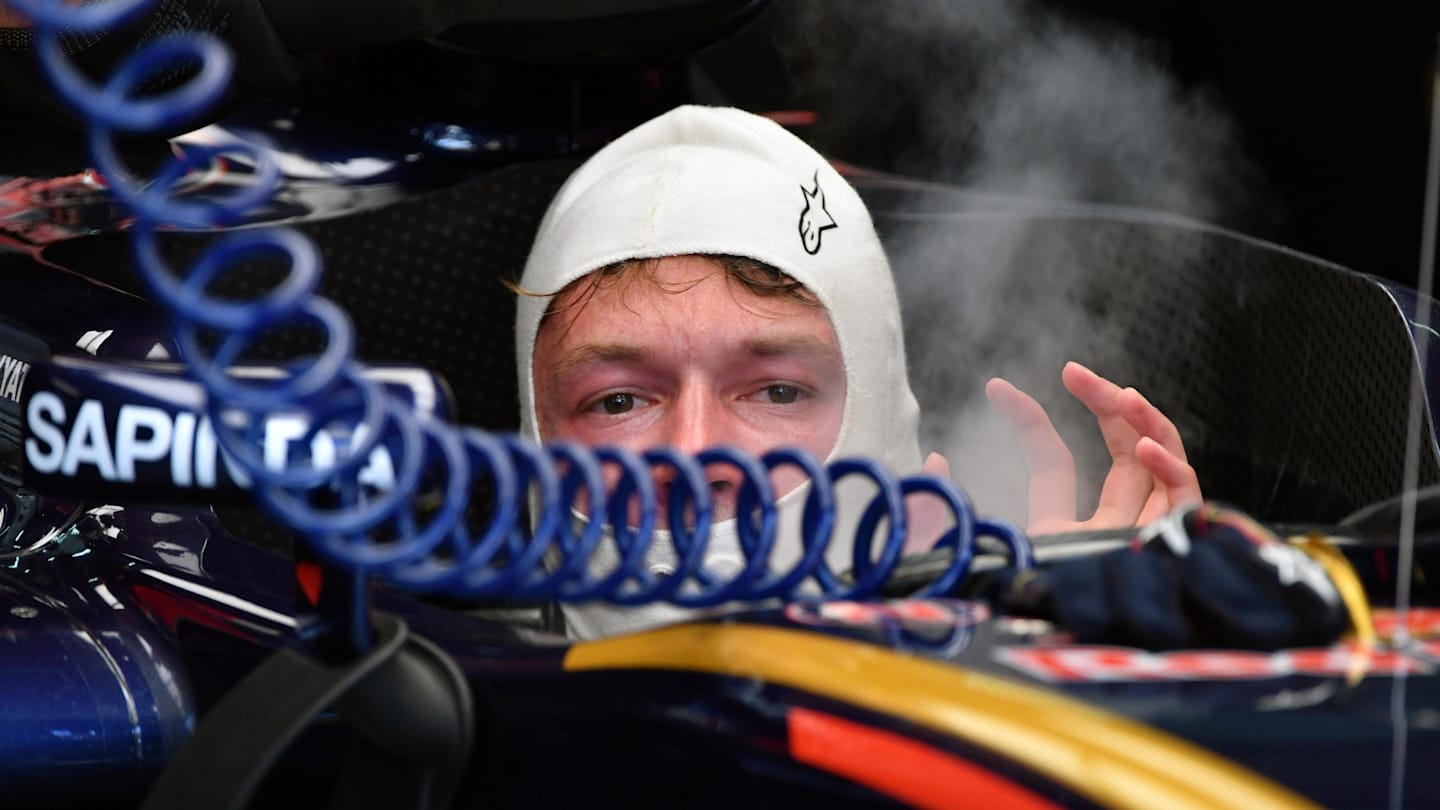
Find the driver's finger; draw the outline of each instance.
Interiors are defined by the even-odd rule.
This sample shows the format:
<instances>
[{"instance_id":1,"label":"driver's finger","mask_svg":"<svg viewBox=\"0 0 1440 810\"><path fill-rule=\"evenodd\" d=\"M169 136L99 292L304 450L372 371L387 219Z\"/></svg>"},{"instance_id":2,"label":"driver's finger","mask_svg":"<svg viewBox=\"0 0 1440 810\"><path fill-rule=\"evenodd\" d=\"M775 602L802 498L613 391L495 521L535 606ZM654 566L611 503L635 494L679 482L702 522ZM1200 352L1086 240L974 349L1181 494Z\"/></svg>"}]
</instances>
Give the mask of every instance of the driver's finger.
<instances>
[{"instance_id":1,"label":"driver's finger","mask_svg":"<svg viewBox=\"0 0 1440 810\"><path fill-rule=\"evenodd\" d=\"M1090 520L1096 527L1127 526L1136 524L1138 518L1153 495L1155 488L1152 474L1132 454L1112 457L1112 465L1103 485L1094 515Z\"/></svg>"},{"instance_id":2,"label":"driver's finger","mask_svg":"<svg viewBox=\"0 0 1440 810\"><path fill-rule=\"evenodd\" d=\"M907 522L907 532L903 550L905 554L928 552L953 523L949 510L939 499L929 496L911 496L906 498ZM922 466L922 474L948 479L951 477L950 465L943 455L933 452L927 456Z\"/></svg>"},{"instance_id":3,"label":"driver's finger","mask_svg":"<svg viewBox=\"0 0 1440 810\"><path fill-rule=\"evenodd\" d=\"M1072 361L1067 363L1062 371L1062 380L1067 390L1097 417L1108 449L1112 456L1132 455L1134 443L1139 436L1120 410L1120 396L1122 388L1079 363Z\"/></svg>"},{"instance_id":4,"label":"driver's finger","mask_svg":"<svg viewBox=\"0 0 1440 810\"><path fill-rule=\"evenodd\" d=\"M1154 478L1157 491L1164 490L1170 507L1201 502L1203 498L1196 471L1184 458L1178 456L1150 437L1144 437L1136 445L1136 457Z\"/></svg>"},{"instance_id":5,"label":"driver's finger","mask_svg":"<svg viewBox=\"0 0 1440 810\"><path fill-rule=\"evenodd\" d=\"M1019 442L1030 475L1028 489L1029 525L1059 521L1074 521L1076 517L1076 477L1073 455L1059 435L1044 408L1031 397L1001 378L993 378L986 385L987 397L1006 419Z\"/></svg>"},{"instance_id":6,"label":"driver's finger","mask_svg":"<svg viewBox=\"0 0 1440 810\"><path fill-rule=\"evenodd\" d=\"M1101 490L1099 501L1091 522L1101 526L1122 526L1134 524L1150 498L1153 490L1153 476L1134 458L1135 444L1140 436L1121 410L1121 388L1082 365L1073 361L1066 364L1061 376L1066 388L1095 415L1111 458L1111 466Z\"/></svg>"},{"instance_id":7,"label":"driver's finger","mask_svg":"<svg viewBox=\"0 0 1440 810\"><path fill-rule=\"evenodd\" d=\"M1140 392L1133 388L1125 388L1117 397L1118 410L1139 435L1150 437L1182 461L1188 460L1180 432L1169 418L1145 398Z\"/></svg>"},{"instance_id":8,"label":"driver's finger","mask_svg":"<svg viewBox=\"0 0 1440 810\"><path fill-rule=\"evenodd\" d=\"M1145 437L1137 445L1137 456L1150 472L1155 482L1153 492L1136 521L1136 525L1143 525L1161 518L1180 505L1198 503L1201 498L1198 480L1192 467L1183 460L1178 458L1152 439Z\"/></svg>"}]
</instances>

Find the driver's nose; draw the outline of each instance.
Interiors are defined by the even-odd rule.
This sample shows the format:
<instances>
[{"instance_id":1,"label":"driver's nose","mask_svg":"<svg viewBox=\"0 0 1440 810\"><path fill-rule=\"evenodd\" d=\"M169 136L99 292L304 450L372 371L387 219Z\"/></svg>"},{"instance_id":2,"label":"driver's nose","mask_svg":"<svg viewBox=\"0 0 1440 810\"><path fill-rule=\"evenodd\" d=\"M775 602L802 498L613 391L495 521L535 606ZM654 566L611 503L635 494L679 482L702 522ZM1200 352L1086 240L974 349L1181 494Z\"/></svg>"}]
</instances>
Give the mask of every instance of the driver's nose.
<instances>
[{"instance_id":1,"label":"driver's nose","mask_svg":"<svg viewBox=\"0 0 1440 810\"><path fill-rule=\"evenodd\" d=\"M675 400L675 405L667 415L669 422L666 433L666 442L676 450L691 455L712 447L737 443L728 428L727 411L719 397L706 391L687 391ZM734 514L735 499L743 477L737 469L727 464L712 464L705 467L705 476L710 485L712 501L716 519L727 519Z\"/></svg>"},{"instance_id":2,"label":"driver's nose","mask_svg":"<svg viewBox=\"0 0 1440 810\"><path fill-rule=\"evenodd\" d=\"M723 442L724 407L716 395L688 386L677 396L665 417L667 422L663 438L670 447L684 453L693 455L704 449Z\"/></svg>"}]
</instances>

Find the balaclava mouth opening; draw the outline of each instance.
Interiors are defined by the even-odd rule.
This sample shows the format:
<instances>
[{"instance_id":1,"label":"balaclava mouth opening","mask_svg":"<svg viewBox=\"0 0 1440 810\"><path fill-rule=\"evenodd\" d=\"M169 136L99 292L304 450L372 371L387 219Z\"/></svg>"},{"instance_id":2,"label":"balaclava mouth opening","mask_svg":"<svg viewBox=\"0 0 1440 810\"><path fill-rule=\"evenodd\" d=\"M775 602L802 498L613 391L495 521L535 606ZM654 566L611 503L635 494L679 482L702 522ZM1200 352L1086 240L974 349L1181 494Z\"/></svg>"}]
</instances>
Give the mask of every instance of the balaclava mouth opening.
<instances>
[{"instance_id":1,"label":"balaclava mouth opening","mask_svg":"<svg viewBox=\"0 0 1440 810\"><path fill-rule=\"evenodd\" d=\"M829 458L869 457L904 475L919 471L918 407L907 377L899 304L888 262L863 200L836 170L812 148L773 121L736 109L684 105L637 127L599 151L570 177L558 192L540 226L520 284L525 290L553 293L597 269L623 260L685 255L731 254L767 263L803 284L824 305L835 330L846 371L846 397L840 434ZM581 638L607 635L681 618L687 613L668 604L630 609L595 604L564 606L570 633ZM539 327L551 298L521 295L517 308L516 345L522 434L539 442L534 390L533 354ZM837 494L840 517L827 558L836 570L849 569L854 527L869 494L862 484L852 492L842 483ZM800 554L799 517L806 486L781 498L782 522L772 567L789 566ZM723 572L741 560L732 520L715 524L705 560ZM647 560L657 571L675 567L668 536L658 532ZM607 540L591 566L608 571L615 563L614 546Z\"/></svg>"}]
</instances>

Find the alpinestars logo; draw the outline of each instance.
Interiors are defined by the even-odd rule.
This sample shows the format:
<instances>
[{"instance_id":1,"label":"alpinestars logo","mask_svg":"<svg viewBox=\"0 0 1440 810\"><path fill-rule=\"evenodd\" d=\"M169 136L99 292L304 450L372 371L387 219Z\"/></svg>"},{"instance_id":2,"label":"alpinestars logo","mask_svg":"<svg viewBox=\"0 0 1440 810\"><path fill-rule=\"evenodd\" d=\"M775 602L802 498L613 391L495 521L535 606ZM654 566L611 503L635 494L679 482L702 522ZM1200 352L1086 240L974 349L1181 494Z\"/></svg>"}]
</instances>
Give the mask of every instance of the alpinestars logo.
<instances>
[{"instance_id":1,"label":"alpinestars logo","mask_svg":"<svg viewBox=\"0 0 1440 810\"><path fill-rule=\"evenodd\" d=\"M839 226L826 208L824 193L819 184L818 169L815 174L813 190L800 186L806 204L801 213L798 228L802 243L807 253L814 255L820 251L822 232Z\"/></svg>"}]
</instances>

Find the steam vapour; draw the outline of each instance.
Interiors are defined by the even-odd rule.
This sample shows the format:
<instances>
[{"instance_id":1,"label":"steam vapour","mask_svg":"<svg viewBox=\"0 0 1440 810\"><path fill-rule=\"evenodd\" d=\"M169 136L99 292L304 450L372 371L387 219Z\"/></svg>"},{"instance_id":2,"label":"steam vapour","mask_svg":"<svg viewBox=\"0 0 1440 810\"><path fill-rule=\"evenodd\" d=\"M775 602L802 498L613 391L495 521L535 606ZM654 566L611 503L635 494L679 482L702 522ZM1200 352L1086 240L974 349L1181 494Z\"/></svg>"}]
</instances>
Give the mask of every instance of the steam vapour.
<instances>
[{"instance_id":1,"label":"steam vapour","mask_svg":"<svg viewBox=\"0 0 1440 810\"><path fill-rule=\"evenodd\" d=\"M796 98L812 102L823 118L809 138L823 150L844 156L846 147L881 139L898 174L953 183L952 188L911 187L904 196L878 196L871 205L897 272L905 312L912 381L925 412L923 445L942 452L983 513L1025 522L1025 473L1014 438L983 396L984 380L1003 375L1041 401L1076 455L1082 477L1080 512L1088 515L1108 462L1094 418L1065 393L1058 380L1064 361L1079 360L1122 385L1137 385L1185 431L1185 402L1164 402L1145 389L1146 367L1113 319L1125 275L1116 268L1138 259L1122 244L1100 245L1082 224L1038 231L1016 212L1038 212L1050 220L1137 216L1137 209L1222 224L1230 212L1251 213L1260 178L1239 150L1232 121L1203 91L1186 88L1166 70L1164 49L1133 34L1059 16L1056 8L1019 0L792 1L778 6L788 38L801 44L788 55Z\"/></svg>"}]
</instances>

